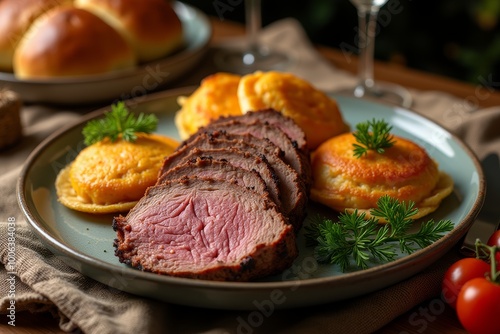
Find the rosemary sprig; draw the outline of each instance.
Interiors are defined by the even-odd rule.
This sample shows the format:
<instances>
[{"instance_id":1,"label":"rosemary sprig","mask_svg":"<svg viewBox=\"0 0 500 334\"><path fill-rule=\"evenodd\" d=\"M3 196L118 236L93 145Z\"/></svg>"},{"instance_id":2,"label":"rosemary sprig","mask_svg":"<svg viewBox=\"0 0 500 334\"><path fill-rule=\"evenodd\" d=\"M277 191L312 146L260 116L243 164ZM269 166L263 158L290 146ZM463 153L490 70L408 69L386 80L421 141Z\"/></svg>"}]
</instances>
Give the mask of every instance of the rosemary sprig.
<instances>
[{"instance_id":1,"label":"rosemary sprig","mask_svg":"<svg viewBox=\"0 0 500 334\"><path fill-rule=\"evenodd\" d=\"M407 232L413 223L411 218L419 211L414 206L414 202L404 203L385 195L377 203L377 208L370 212L373 217L366 219L366 214L357 212L340 214L337 222L317 216L317 221L306 227L306 245L315 247L315 256L318 262L338 265L342 271L346 271L350 265L351 259L355 261L357 268L366 269L369 261L388 262L393 261L397 255L397 245L401 252L410 254L420 248L424 248L437 240L445 233L453 229L454 225L450 220L442 220L436 223L432 219L422 224L420 230L412 234ZM378 224L378 218L384 218L388 223L383 225Z\"/></svg>"},{"instance_id":2,"label":"rosemary sprig","mask_svg":"<svg viewBox=\"0 0 500 334\"><path fill-rule=\"evenodd\" d=\"M141 113L137 116L129 112L124 103L123 102L119 102L111 106L111 111L105 113L103 118L92 120L87 123L83 129L84 141L86 145L91 145L108 137L113 142L117 140L120 136L124 140L134 142L137 138L136 133L150 133L156 130L158 119L154 114L145 114Z\"/></svg>"},{"instance_id":3,"label":"rosemary sprig","mask_svg":"<svg viewBox=\"0 0 500 334\"><path fill-rule=\"evenodd\" d=\"M353 135L358 143L353 144L355 157L359 158L368 153L368 150L373 150L380 154L384 153L386 148L393 146L395 142L393 137L390 133L393 127L383 120L378 120L374 119L370 121L359 123L356 126L356 130Z\"/></svg>"}]
</instances>

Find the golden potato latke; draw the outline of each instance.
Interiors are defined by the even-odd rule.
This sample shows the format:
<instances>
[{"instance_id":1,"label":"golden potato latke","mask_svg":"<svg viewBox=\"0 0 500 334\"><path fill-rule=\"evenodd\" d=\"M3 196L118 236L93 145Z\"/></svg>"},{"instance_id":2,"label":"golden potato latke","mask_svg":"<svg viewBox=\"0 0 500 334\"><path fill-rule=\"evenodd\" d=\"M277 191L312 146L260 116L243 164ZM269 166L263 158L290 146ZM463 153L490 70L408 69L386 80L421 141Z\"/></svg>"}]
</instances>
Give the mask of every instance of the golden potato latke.
<instances>
[{"instance_id":1,"label":"golden potato latke","mask_svg":"<svg viewBox=\"0 0 500 334\"><path fill-rule=\"evenodd\" d=\"M340 212L357 210L366 213L368 218L370 209L375 208L378 200L382 195L387 195L400 201L413 201L419 210L418 214L411 218L417 219L436 210L442 200L453 191L453 180L446 174L439 171L437 163L429 157L425 150L412 141L394 135L395 143L382 154L370 151L360 158L355 157L353 151L353 145L356 141L352 133L346 133L332 138L322 144L312 155L312 170L314 182L311 192L311 199L328 206Z\"/></svg>"},{"instance_id":2,"label":"golden potato latke","mask_svg":"<svg viewBox=\"0 0 500 334\"><path fill-rule=\"evenodd\" d=\"M165 157L173 152L179 143L171 138L152 134L154 135L139 135L135 142L120 140L113 142L107 139L87 147L80 152L73 162L61 171L56 180L56 188L59 201L64 205L75 210L92 213L110 213L130 210L144 194L145 190L156 183L161 166Z\"/></svg>"},{"instance_id":3,"label":"golden potato latke","mask_svg":"<svg viewBox=\"0 0 500 334\"><path fill-rule=\"evenodd\" d=\"M293 119L305 132L309 148L313 150L326 140L341 133L347 132L349 128L343 119L336 101L332 99L306 81L292 74L274 71L264 72L259 71L252 74L246 75L241 78L238 88L238 97L242 113L270 108L274 109Z\"/></svg>"},{"instance_id":4,"label":"golden potato latke","mask_svg":"<svg viewBox=\"0 0 500 334\"><path fill-rule=\"evenodd\" d=\"M181 108L175 115L175 123L181 139L186 139L201 127L222 116L230 116L242 114L239 104L237 92L240 76L233 74L221 72L208 76L202 80L200 86L188 97L181 97L177 100Z\"/></svg>"}]
</instances>

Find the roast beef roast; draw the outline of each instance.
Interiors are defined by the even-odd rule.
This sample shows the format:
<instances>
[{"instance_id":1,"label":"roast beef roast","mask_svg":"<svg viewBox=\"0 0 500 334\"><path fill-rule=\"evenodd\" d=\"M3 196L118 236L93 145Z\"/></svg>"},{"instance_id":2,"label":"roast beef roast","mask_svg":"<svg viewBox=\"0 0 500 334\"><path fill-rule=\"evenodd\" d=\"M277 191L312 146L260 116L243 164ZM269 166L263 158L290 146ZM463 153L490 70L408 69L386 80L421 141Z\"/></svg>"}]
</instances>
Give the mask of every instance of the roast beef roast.
<instances>
[{"instance_id":1,"label":"roast beef roast","mask_svg":"<svg viewBox=\"0 0 500 334\"><path fill-rule=\"evenodd\" d=\"M309 188L312 183L311 170L309 155L298 149L297 145L282 131L278 128L262 122L258 120L251 122L243 122L235 119L227 122L215 122L199 129L197 133L209 132L218 130L233 134L248 134L258 138L266 138L281 149L284 153L284 160L293 168L297 171L301 178L305 181ZM191 141L195 136L192 136L185 141Z\"/></svg>"},{"instance_id":2,"label":"roast beef roast","mask_svg":"<svg viewBox=\"0 0 500 334\"><path fill-rule=\"evenodd\" d=\"M244 117L238 116L233 116L221 117L210 124L214 125L219 124L232 120L237 120L241 122L250 123L257 121L268 124L281 130L295 143L297 147L305 153L308 153L308 149L305 134L304 132L291 118L287 117L273 109L264 109L266 110L250 111L245 114Z\"/></svg>"},{"instance_id":3,"label":"roast beef roast","mask_svg":"<svg viewBox=\"0 0 500 334\"><path fill-rule=\"evenodd\" d=\"M148 189L145 195L127 215L115 217L113 227L117 233L115 244L115 253L121 261L145 271L174 276L215 280L247 281L280 272L289 267L298 254L294 230L269 197L229 181L186 177L184 178L165 182Z\"/></svg>"},{"instance_id":4,"label":"roast beef roast","mask_svg":"<svg viewBox=\"0 0 500 334\"><path fill-rule=\"evenodd\" d=\"M265 110L217 120L203 128L186 140L169 156L165 158L156 183L126 216L121 215L114 218L113 224L117 237L114 243L116 255L120 261L142 270L167 275L202 279L248 281L279 272L290 266L297 255L296 234L304 220L311 181L310 161L303 131L290 119L273 110Z\"/></svg>"},{"instance_id":5,"label":"roast beef roast","mask_svg":"<svg viewBox=\"0 0 500 334\"><path fill-rule=\"evenodd\" d=\"M268 192L266 184L258 172L254 170L249 171L231 164L225 160L215 160L210 157L198 157L187 162L181 164L170 169L165 173L162 176L159 183L165 182L167 180L180 179L189 175L195 175L200 178L227 180L238 184L259 193L264 193Z\"/></svg>"},{"instance_id":6,"label":"roast beef roast","mask_svg":"<svg viewBox=\"0 0 500 334\"><path fill-rule=\"evenodd\" d=\"M194 148L203 149L225 149L229 147L238 149L245 152L259 156L263 155L274 171L279 181L280 201L284 212L297 230L300 228L305 217L307 201L307 196L306 185L295 170L285 163L279 153L282 151L267 140L253 137L249 135L245 135L229 134L223 131L217 131L209 133L200 133L187 143L185 143L180 151L192 150ZM164 179L165 175L159 178Z\"/></svg>"},{"instance_id":7,"label":"roast beef roast","mask_svg":"<svg viewBox=\"0 0 500 334\"><path fill-rule=\"evenodd\" d=\"M197 158L207 158L226 161L235 166L250 171L257 171L264 181L271 196L274 201L283 212L279 186L279 180L272 167L267 161L264 156L259 156L234 148L212 149L201 149L195 148L191 149L182 147L184 148L178 150L165 159L157 183L162 183L169 180L168 175L164 175L169 169L178 165Z\"/></svg>"}]
</instances>

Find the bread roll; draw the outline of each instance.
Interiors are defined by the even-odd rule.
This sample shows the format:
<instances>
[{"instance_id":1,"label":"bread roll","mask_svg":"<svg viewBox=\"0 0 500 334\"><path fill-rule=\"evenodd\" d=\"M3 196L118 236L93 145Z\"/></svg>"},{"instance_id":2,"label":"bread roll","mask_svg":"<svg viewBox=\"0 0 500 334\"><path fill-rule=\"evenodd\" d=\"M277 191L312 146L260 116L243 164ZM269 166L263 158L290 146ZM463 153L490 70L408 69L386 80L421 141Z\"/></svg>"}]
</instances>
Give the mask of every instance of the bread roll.
<instances>
[{"instance_id":1,"label":"bread roll","mask_svg":"<svg viewBox=\"0 0 500 334\"><path fill-rule=\"evenodd\" d=\"M53 8L62 4L71 3L71 0L2 0L0 3L0 71L8 72L12 71L12 61L15 50L20 40L31 25L39 16Z\"/></svg>"},{"instance_id":2,"label":"bread roll","mask_svg":"<svg viewBox=\"0 0 500 334\"><path fill-rule=\"evenodd\" d=\"M180 20L168 1L163 0L75 0L75 6L89 10L100 17L119 32L129 43L135 51L140 62L145 62L160 58L172 52L180 46L183 40L182 25Z\"/></svg>"},{"instance_id":3,"label":"bread roll","mask_svg":"<svg viewBox=\"0 0 500 334\"><path fill-rule=\"evenodd\" d=\"M96 74L131 67L136 63L134 52L119 33L98 17L88 11L70 6L61 6L50 11L34 23L19 44L14 55L14 70L17 77L23 79L27 79Z\"/></svg>"}]
</instances>

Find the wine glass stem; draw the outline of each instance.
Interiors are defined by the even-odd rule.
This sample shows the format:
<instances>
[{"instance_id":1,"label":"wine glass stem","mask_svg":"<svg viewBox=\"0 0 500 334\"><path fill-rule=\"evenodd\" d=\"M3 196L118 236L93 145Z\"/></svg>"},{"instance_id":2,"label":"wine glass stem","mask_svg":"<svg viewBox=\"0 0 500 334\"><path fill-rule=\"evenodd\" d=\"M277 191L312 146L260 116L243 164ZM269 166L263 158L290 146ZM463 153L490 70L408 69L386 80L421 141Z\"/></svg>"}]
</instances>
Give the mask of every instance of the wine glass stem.
<instances>
[{"instance_id":1,"label":"wine glass stem","mask_svg":"<svg viewBox=\"0 0 500 334\"><path fill-rule=\"evenodd\" d=\"M358 42L359 54L359 66L358 77L359 81L357 91L358 95L362 96L367 90L371 89L374 85L373 65L374 59L374 45L376 29L376 21L379 10L378 6L365 7L361 6L357 9L359 22Z\"/></svg>"},{"instance_id":2,"label":"wine glass stem","mask_svg":"<svg viewBox=\"0 0 500 334\"><path fill-rule=\"evenodd\" d=\"M245 0L246 26L246 31L248 42L248 49L249 53L257 53L259 49L258 36L260 30L262 25L261 16L261 0Z\"/></svg>"}]
</instances>

